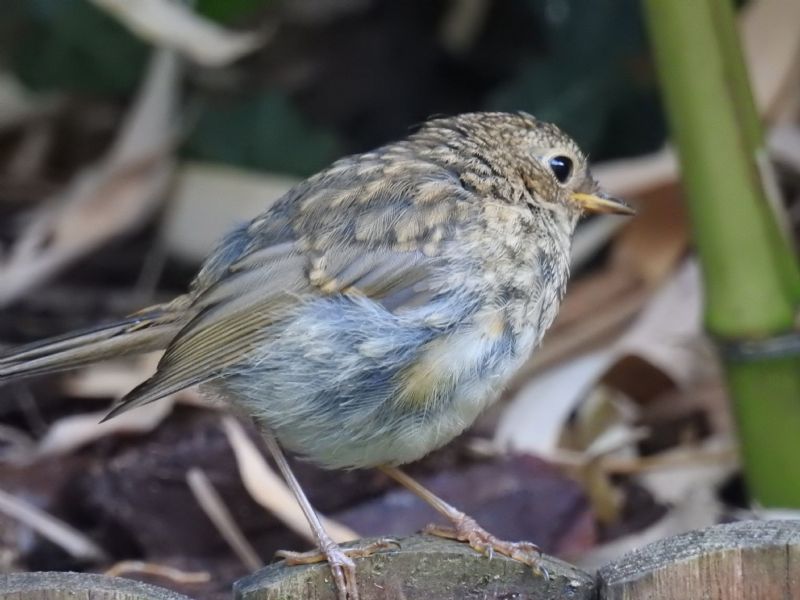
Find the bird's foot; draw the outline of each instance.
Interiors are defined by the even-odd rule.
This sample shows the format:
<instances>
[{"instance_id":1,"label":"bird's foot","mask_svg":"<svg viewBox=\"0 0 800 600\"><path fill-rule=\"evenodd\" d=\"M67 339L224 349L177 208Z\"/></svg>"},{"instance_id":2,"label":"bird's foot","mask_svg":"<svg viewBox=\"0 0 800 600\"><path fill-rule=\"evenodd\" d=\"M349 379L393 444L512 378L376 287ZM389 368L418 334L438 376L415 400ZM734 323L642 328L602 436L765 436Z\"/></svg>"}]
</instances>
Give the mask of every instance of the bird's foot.
<instances>
[{"instance_id":1,"label":"bird's foot","mask_svg":"<svg viewBox=\"0 0 800 600\"><path fill-rule=\"evenodd\" d=\"M535 544L528 542L510 542L499 539L485 530L473 519L466 515L462 515L457 519L453 519L453 527L447 527L434 524L428 525L422 532L427 534L468 543L475 550L491 559L495 553L501 554L530 566L536 574L549 578L548 574L541 564L541 550Z\"/></svg>"},{"instance_id":2,"label":"bird's foot","mask_svg":"<svg viewBox=\"0 0 800 600\"><path fill-rule=\"evenodd\" d=\"M363 558L368 557L375 553L395 547L399 547L399 543L395 540L391 538L381 538L370 542L345 549L339 548L339 550L349 558ZM305 552L299 552L280 550L276 552L276 556L285 559L288 565L307 564L311 564L321 562L328 560L327 554L320 550L313 550Z\"/></svg>"},{"instance_id":3,"label":"bird's foot","mask_svg":"<svg viewBox=\"0 0 800 600\"><path fill-rule=\"evenodd\" d=\"M371 542L345 549L333 544L326 548L304 552L299 552L280 550L275 555L284 559L288 565L310 564L327 561L331 569L338 594L338 600L358 600L358 592L356 584L354 559L367 557L377 552L399 546L397 541L387 538L382 538Z\"/></svg>"}]
</instances>

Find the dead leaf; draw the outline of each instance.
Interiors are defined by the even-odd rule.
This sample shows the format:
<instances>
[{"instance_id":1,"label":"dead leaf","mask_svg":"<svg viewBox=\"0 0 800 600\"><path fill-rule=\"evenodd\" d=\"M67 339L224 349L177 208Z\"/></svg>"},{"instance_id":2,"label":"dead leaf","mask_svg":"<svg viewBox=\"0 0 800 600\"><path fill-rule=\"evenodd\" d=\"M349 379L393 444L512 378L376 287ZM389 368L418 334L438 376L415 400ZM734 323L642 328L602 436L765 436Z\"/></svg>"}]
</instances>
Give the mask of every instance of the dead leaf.
<instances>
[{"instance_id":1,"label":"dead leaf","mask_svg":"<svg viewBox=\"0 0 800 600\"><path fill-rule=\"evenodd\" d=\"M495 441L503 447L549 455L556 451L567 418L616 362L630 355L642 358L667 374L671 381L686 385L695 373L697 347L691 342L701 336L701 300L699 272L696 262L688 261L671 281L656 293L654 298L622 337L604 349L583 356L536 376L513 397L498 424Z\"/></svg>"},{"instance_id":2,"label":"dead leaf","mask_svg":"<svg viewBox=\"0 0 800 600\"><path fill-rule=\"evenodd\" d=\"M59 95L51 94L45 95L35 94L24 88L20 82L12 74L0 70L0 131L12 127L23 126L31 121L55 112L63 105L64 98Z\"/></svg>"},{"instance_id":3,"label":"dead leaf","mask_svg":"<svg viewBox=\"0 0 800 600\"><path fill-rule=\"evenodd\" d=\"M558 553L584 551L595 542L596 531L593 516L583 491L573 479L546 462L528 455L512 455L474 464L455 466L420 478L419 483L447 502L455 505L501 539L532 539L547 552ZM430 522L438 522L441 517L431 506L403 487L365 501L338 514L338 518L356 528L367 536L408 535L418 531Z\"/></svg>"},{"instance_id":4,"label":"dead leaf","mask_svg":"<svg viewBox=\"0 0 800 600\"><path fill-rule=\"evenodd\" d=\"M155 372L159 360L164 352L158 351L131 358L94 364L68 375L64 380L64 391L71 396L86 398L120 398Z\"/></svg>"},{"instance_id":5,"label":"dead leaf","mask_svg":"<svg viewBox=\"0 0 800 600\"><path fill-rule=\"evenodd\" d=\"M640 205L636 217L620 232L614 245L611 260L612 268L620 268L640 278L645 286L651 288L658 286L671 274L679 261L688 251L690 237L688 217L678 189L673 184L650 190Z\"/></svg>"},{"instance_id":6,"label":"dead leaf","mask_svg":"<svg viewBox=\"0 0 800 600\"><path fill-rule=\"evenodd\" d=\"M165 248L172 254L182 259L193 262L201 262L231 228L260 214L298 182L297 178L268 174L216 164L196 162L188 162L180 166L176 173L170 199L170 209L159 233Z\"/></svg>"},{"instance_id":7,"label":"dead leaf","mask_svg":"<svg viewBox=\"0 0 800 600\"><path fill-rule=\"evenodd\" d=\"M693 491L678 504L672 507L663 518L646 529L599 546L572 560L581 568L592 571L617 559L626 553L653 542L695 529L699 529L718 523L722 515L723 508L714 494L705 486Z\"/></svg>"},{"instance_id":8,"label":"dead leaf","mask_svg":"<svg viewBox=\"0 0 800 600\"><path fill-rule=\"evenodd\" d=\"M800 126L792 124L793 125L785 125L773 128L769 133L768 140L768 146L771 154L775 160L793 169L796 173L800 174Z\"/></svg>"},{"instance_id":9,"label":"dead leaf","mask_svg":"<svg viewBox=\"0 0 800 600\"><path fill-rule=\"evenodd\" d=\"M11 426L0 423L0 444L4 445L0 454L0 459L17 460L23 457L30 456L35 450L36 445L34 441L28 434L21 430Z\"/></svg>"},{"instance_id":10,"label":"dead leaf","mask_svg":"<svg viewBox=\"0 0 800 600\"><path fill-rule=\"evenodd\" d=\"M628 224L628 219L615 216L601 215L577 228L572 241L570 266L572 270L578 270L598 254L600 250L608 244L618 231Z\"/></svg>"},{"instance_id":11,"label":"dead leaf","mask_svg":"<svg viewBox=\"0 0 800 600\"><path fill-rule=\"evenodd\" d=\"M667 284L660 289L633 325L620 339L615 346L619 357L628 354L643 358L681 385L687 384L697 372L697 340L703 336L702 313L703 299L699 267L695 260L687 260L684 265Z\"/></svg>"},{"instance_id":12,"label":"dead leaf","mask_svg":"<svg viewBox=\"0 0 800 600\"><path fill-rule=\"evenodd\" d=\"M261 33L237 32L229 30L193 12L188 4L171 0L91 0L94 4L115 16L137 35L153 44L178 51L190 59L204 66L215 67L223 66L253 51L264 43L266 37Z\"/></svg>"},{"instance_id":13,"label":"dead leaf","mask_svg":"<svg viewBox=\"0 0 800 600\"><path fill-rule=\"evenodd\" d=\"M83 560L94 562L107 561L107 554L89 538L69 525L31 504L0 490L0 512L13 518L23 523L44 537L60 547L71 556Z\"/></svg>"},{"instance_id":14,"label":"dead leaf","mask_svg":"<svg viewBox=\"0 0 800 600\"><path fill-rule=\"evenodd\" d=\"M160 400L124 413L106 422L99 422L107 415L107 410L66 417L54 422L39 443L35 457L39 458L59 454L65 454L109 435L151 432L171 413L175 397L167 397Z\"/></svg>"},{"instance_id":15,"label":"dead leaf","mask_svg":"<svg viewBox=\"0 0 800 600\"><path fill-rule=\"evenodd\" d=\"M515 452L527 452L547 458L557 451L564 427L577 404L585 399L592 386L612 363L614 356L613 351L605 350L584 355L540 374L523 387L504 410L495 433L495 443L504 449Z\"/></svg>"},{"instance_id":16,"label":"dead leaf","mask_svg":"<svg viewBox=\"0 0 800 600\"><path fill-rule=\"evenodd\" d=\"M64 267L109 239L140 224L156 207L162 198L172 171L172 162L169 156L175 140L175 99L179 82L176 58L167 51L160 51L153 59L143 86L112 147L103 161L77 175L64 192L51 199L32 218L6 256L0 258L0 305L9 304Z\"/></svg>"},{"instance_id":17,"label":"dead leaf","mask_svg":"<svg viewBox=\"0 0 800 600\"><path fill-rule=\"evenodd\" d=\"M308 523L292 493L283 481L272 469L237 421L229 416L223 420L225 432L234 451L242 480L246 488L255 501L273 514L292 530L311 542L317 544ZM354 540L360 537L356 532L332 520L320 515L323 525L333 540L339 543Z\"/></svg>"},{"instance_id":18,"label":"dead leaf","mask_svg":"<svg viewBox=\"0 0 800 600\"><path fill-rule=\"evenodd\" d=\"M690 447L677 447L652 458L646 468L640 468L636 479L659 501L673 505L683 503L700 488L706 488L711 495L715 495L717 490L740 466L735 446L731 440L717 435L701 444Z\"/></svg>"},{"instance_id":19,"label":"dead leaf","mask_svg":"<svg viewBox=\"0 0 800 600\"><path fill-rule=\"evenodd\" d=\"M780 118L796 96L796 81L795 76L800 66L800 35L798 35L798 23L800 23L800 4L794 0L761 0L746 4L740 18L740 29L745 57L756 102L763 117L771 123Z\"/></svg>"}]
</instances>

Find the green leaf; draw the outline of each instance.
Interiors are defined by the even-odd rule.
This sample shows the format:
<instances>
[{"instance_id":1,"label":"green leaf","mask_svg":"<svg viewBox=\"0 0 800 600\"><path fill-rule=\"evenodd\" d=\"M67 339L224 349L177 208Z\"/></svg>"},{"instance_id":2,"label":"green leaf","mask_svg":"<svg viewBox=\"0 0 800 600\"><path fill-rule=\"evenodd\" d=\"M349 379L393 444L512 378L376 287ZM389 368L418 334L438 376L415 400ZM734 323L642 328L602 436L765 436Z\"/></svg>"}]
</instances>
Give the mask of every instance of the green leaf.
<instances>
[{"instance_id":1,"label":"green leaf","mask_svg":"<svg viewBox=\"0 0 800 600\"><path fill-rule=\"evenodd\" d=\"M198 13L221 23L228 23L236 21L253 14L260 8L276 3L278 0L197 0L195 4L195 9Z\"/></svg>"},{"instance_id":2,"label":"green leaf","mask_svg":"<svg viewBox=\"0 0 800 600\"><path fill-rule=\"evenodd\" d=\"M269 171L306 176L325 166L340 153L335 137L309 125L281 94L271 91L263 91L249 96L223 100L204 100L197 123L186 143L184 150L190 157Z\"/></svg>"},{"instance_id":3,"label":"green leaf","mask_svg":"<svg viewBox=\"0 0 800 600\"><path fill-rule=\"evenodd\" d=\"M489 107L498 110L524 110L542 119L555 122L567 131L596 158L606 158L651 150L664 140L665 128L654 78L650 73L649 53L638 0L529 0L532 9L542 24L541 32L544 55L530 59L512 80L498 88L489 98Z\"/></svg>"},{"instance_id":4,"label":"green leaf","mask_svg":"<svg viewBox=\"0 0 800 600\"><path fill-rule=\"evenodd\" d=\"M26 85L35 90L51 90L55 89L104 95L121 95L129 93L135 88L141 76L149 49L113 19L84 0L29 0L23 3L25 10L20 23L21 36L12 49L12 68Z\"/></svg>"}]
</instances>

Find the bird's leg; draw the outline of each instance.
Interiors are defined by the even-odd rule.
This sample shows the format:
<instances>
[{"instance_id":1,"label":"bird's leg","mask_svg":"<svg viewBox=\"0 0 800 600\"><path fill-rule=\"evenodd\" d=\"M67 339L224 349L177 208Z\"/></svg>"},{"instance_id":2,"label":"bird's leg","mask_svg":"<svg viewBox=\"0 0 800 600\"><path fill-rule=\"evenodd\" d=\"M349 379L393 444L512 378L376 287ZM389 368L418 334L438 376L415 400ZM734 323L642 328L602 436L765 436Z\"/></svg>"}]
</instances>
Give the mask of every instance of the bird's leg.
<instances>
[{"instance_id":1,"label":"bird's leg","mask_svg":"<svg viewBox=\"0 0 800 600\"><path fill-rule=\"evenodd\" d=\"M283 476L296 498L311 527L320 551L312 554L281 552L280 555L284 557L289 564L294 564L327 560L330 566L337 590L339 600L358 600L358 591L356 581L355 562L333 540L324 528L317 514L304 493L276 439L272 435L265 433L264 437L266 444Z\"/></svg>"},{"instance_id":2,"label":"bird's leg","mask_svg":"<svg viewBox=\"0 0 800 600\"><path fill-rule=\"evenodd\" d=\"M451 523L453 527L445 527L433 524L426 527L424 533L469 543L473 549L490 557L496 552L531 566L539 574L547 575L540 563L541 551L535 544L528 542L509 542L499 539L485 530L472 518L443 500L412 478L395 467L381 466L380 470L412 492L431 506Z\"/></svg>"}]
</instances>

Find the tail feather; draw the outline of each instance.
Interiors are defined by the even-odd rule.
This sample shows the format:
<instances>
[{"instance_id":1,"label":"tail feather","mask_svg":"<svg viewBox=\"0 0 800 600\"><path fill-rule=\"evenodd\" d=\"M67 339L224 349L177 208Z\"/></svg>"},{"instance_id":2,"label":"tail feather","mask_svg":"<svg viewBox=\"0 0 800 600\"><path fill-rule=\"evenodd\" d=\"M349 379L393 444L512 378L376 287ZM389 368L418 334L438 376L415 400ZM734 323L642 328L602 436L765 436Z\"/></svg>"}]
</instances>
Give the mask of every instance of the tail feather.
<instances>
[{"instance_id":1,"label":"tail feather","mask_svg":"<svg viewBox=\"0 0 800 600\"><path fill-rule=\"evenodd\" d=\"M47 339L17 348L0 355L0 381L72 369L115 357L163 349L177 332L180 326L179 320L172 314L157 311L138 314L118 322Z\"/></svg>"},{"instance_id":2,"label":"tail feather","mask_svg":"<svg viewBox=\"0 0 800 600\"><path fill-rule=\"evenodd\" d=\"M101 420L102 423L108 420L132 409L149 404L166 396L180 391L202 381L179 381L169 387L162 386L159 378L154 376L139 385L119 400Z\"/></svg>"}]
</instances>

